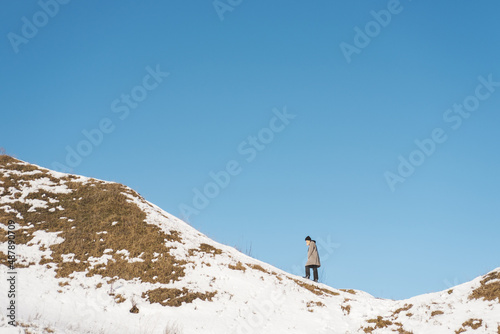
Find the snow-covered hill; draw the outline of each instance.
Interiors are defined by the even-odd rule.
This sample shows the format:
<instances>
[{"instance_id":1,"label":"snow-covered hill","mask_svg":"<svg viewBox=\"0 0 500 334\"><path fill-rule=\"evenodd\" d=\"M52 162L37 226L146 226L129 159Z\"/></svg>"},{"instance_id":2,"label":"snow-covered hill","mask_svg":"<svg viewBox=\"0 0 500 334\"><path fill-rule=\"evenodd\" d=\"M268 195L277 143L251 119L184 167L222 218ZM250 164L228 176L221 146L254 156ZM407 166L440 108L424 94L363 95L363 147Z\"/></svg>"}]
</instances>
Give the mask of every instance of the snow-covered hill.
<instances>
[{"instance_id":1,"label":"snow-covered hill","mask_svg":"<svg viewBox=\"0 0 500 334\"><path fill-rule=\"evenodd\" d=\"M398 301L377 299L364 292L355 290L341 290L300 278L243 254L235 249L215 242L183 222L145 200L132 189L119 184L52 171L5 156L0 156L0 265L2 276L0 280L0 333L273 333L343 333L500 333L500 269L449 290ZM15 269L9 266L9 238L17 243L10 250L16 253ZM17 329L9 325L9 305L14 302ZM15 281L15 297L9 296L10 283Z\"/></svg>"}]
</instances>

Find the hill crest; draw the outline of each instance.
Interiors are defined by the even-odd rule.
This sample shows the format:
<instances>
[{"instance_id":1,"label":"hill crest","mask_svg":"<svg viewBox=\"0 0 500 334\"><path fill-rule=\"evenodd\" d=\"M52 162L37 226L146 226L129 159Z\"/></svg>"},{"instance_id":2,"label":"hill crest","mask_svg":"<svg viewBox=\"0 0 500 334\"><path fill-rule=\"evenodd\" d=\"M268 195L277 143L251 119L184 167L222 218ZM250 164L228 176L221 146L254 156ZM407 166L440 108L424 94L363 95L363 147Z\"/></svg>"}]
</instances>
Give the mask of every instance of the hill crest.
<instances>
[{"instance_id":1,"label":"hill crest","mask_svg":"<svg viewBox=\"0 0 500 334\"><path fill-rule=\"evenodd\" d=\"M2 251L8 243L9 220L16 221L15 234L19 291L17 322L33 333L78 333L87 332L160 333L177 330L184 333L251 333L274 332L302 333L313 328L319 333L467 333L500 333L500 272L500 268L473 281L443 292L414 297L404 301L381 300L361 291L336 289L308 281L245 255L233 248L213 241L187 224L148 202L132 189L116 183L56 172L3 155L0 159L0 247L0 266L9 266L8 255ZM8 328L8 319L0 314L0 327ZM6 282L2 281L0 287L4 292Z\"/></svg>"}]
</instances>

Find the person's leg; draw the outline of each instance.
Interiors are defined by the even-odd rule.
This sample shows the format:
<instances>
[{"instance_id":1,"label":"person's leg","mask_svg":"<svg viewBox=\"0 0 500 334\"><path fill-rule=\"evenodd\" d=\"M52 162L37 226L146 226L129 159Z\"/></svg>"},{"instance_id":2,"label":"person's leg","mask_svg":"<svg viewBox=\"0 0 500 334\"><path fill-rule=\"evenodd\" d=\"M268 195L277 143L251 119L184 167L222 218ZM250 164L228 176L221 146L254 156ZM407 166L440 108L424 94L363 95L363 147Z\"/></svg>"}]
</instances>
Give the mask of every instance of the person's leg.
<instances>
[{"instance_id":1,"label":"person's leg","mask_svg":"<svg viewBox=\"0 0 500 334\"><path fill-rule=\"evenodd\" d=\"M305 266L305 278L309 278L310 276L310 266Z\"/></svg>"},{"instance_id":2,"label":"person's leg","mask_svg":"<svg viewBox=\"0 0 500 334\"><path fill-rule=\"evenodd\" d=\"M312 267L314 268L313 269L314 281L318 281L318 266L316 265Z\"/></svg>"}]
</instances>

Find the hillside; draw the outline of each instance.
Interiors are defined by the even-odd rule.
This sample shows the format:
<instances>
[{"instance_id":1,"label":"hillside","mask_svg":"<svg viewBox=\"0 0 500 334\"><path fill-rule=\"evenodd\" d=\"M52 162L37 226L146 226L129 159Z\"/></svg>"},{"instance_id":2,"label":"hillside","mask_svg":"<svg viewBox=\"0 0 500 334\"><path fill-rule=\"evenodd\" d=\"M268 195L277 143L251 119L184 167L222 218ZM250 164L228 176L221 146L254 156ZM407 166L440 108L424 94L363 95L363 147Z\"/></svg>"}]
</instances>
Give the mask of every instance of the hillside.
<instances>
[{"instance_id":1,"label":"hillside","mask_svg":"<svg viewBox=\"0 0 500 334\"><path fill-rule=\"evenodd\" d=\"M500 333L500 268L476 279L446 291L424 295L400 301L377 299L359 290L341 290L300 278L243 254L235 249L215 242L185 223L142 198L137 192L120 184L52 171L2 155L0 161L0 266L2 274L0 281L0 333L281 333L405 333ZM6 311L10 301L15 300L17 329L10 327ZM6 278L13 269L16 274L16 298L6 298L10 286ZM8 253L9 237L15 240L16 268L10 268Z\"/></svg>"}]
</instances>

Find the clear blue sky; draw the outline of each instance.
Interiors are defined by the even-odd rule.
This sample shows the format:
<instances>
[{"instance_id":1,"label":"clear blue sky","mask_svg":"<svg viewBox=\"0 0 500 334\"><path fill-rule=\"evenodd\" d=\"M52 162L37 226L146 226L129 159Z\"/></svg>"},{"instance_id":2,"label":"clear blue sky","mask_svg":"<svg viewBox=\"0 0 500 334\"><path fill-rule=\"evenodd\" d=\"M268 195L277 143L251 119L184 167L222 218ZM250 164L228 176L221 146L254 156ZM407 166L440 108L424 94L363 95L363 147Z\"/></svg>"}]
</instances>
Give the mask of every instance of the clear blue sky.
<instances>
[{"instance_id":1,"label":"clear blue sky","mask_svg":"<svg viewBox=\"0 0 500 334\"><path fill-rule=\"evenodd\" d=\"M378 297L398 299L445 289L452 284L465 282L500 266L498 242L500 231L500 162L498 149L500 137L500 45L499 2L491 0L469 2L417 0L385 1L220 1L216 10L212 1L73 1L55 6L52 0L4 2L0 16L0 69L1 109L0 146L20 159L50 168L65 165L74 173L124 183L170 213L188 219L192 225L215 240L246 250L251 248L253 256L288 271L302 274L307 234L318 241L322 261L322 280L333 287L362 289ZM222 178L215 187L210 173L227 169L233 174ZM195 195L195 190L211 195L205 202ZM199 212L185 215L187 205ZM68 149L76 152L68 159Z\"/></svg>"}]
</instances>

